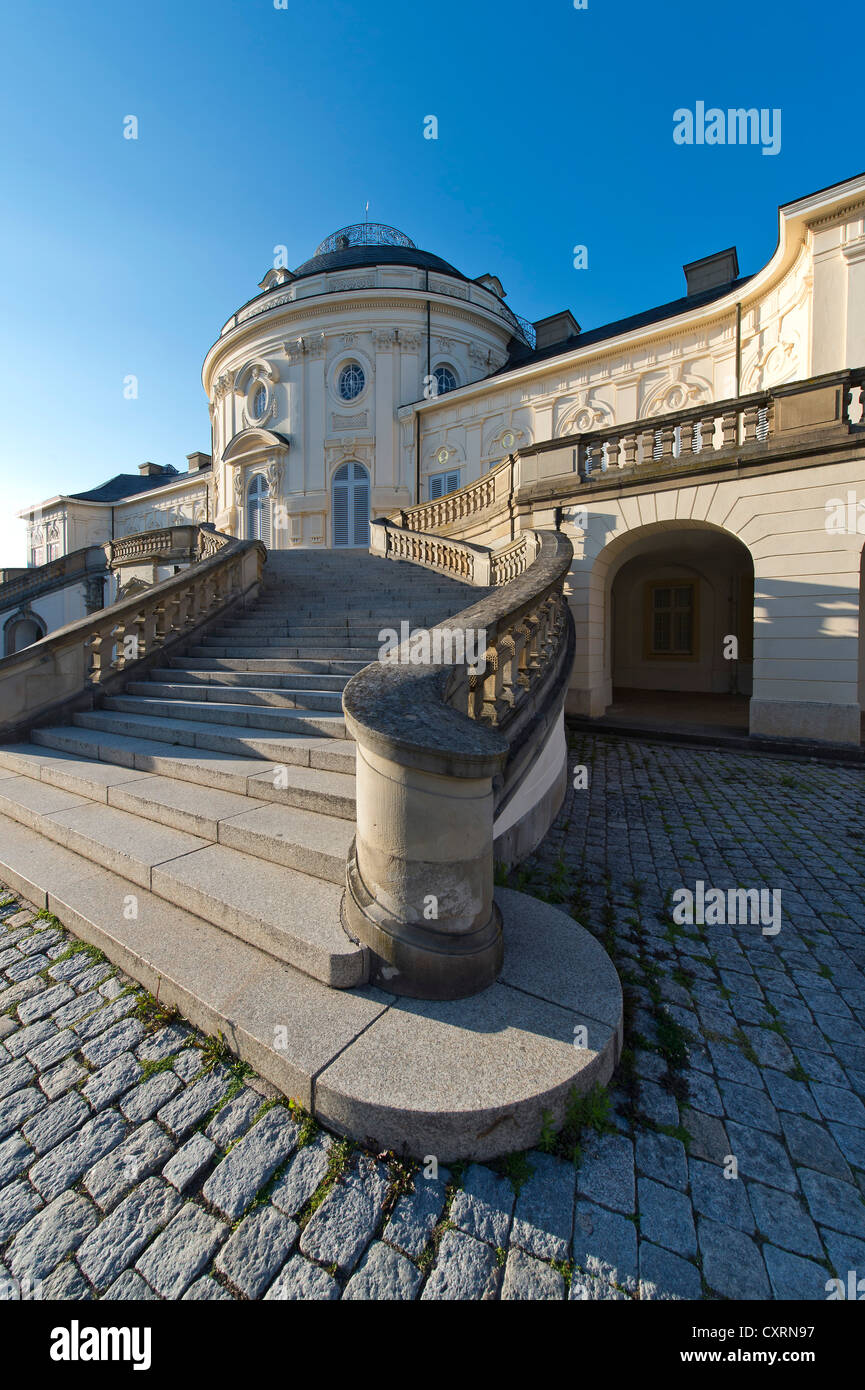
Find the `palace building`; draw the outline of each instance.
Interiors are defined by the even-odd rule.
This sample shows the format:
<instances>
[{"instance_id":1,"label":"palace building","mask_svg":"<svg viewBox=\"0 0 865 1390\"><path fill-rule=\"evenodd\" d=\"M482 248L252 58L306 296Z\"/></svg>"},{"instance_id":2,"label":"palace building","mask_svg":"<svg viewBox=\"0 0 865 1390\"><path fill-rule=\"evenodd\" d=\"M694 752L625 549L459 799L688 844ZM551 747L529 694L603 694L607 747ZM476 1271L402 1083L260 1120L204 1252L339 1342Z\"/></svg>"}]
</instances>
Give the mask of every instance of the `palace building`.
<instances>
[{"instance_id":1,"label":"palace building","mask_svg":"<svg viewBox=\"0 0 865 1390\"><path fill-rule=\"evenodd\" d=\"M212 454L192 453L186 473L150 464L87 492L52 499L26 512L30 564L39 567L74 549L161 527L203 521L241 538L260 538L271 550L368 548L371 518L400 516L420 502L431 506L429 529L488 544L524 526L562 526L576 549L567 592L576 625L576 653L568 700L570 714L595 720L625 710L637 691L645 709L704 698L708 724L720 719L752 733L858 745L865 694L865 660L860 639L865 488L861 370L865 365L865 175L788 203L779 210L777 251L762 269L742 275L734 247L684 265L684 284L662 305L585 332L567 309L530 324L515 314L495 273L472 277L391 227L363 223L336 231L297 269L270 268L251 299L230 316L204 359L202 378L211 416ZM509 460L508 511L465 524L474 486Z\"/></svg>"}]
</instances>

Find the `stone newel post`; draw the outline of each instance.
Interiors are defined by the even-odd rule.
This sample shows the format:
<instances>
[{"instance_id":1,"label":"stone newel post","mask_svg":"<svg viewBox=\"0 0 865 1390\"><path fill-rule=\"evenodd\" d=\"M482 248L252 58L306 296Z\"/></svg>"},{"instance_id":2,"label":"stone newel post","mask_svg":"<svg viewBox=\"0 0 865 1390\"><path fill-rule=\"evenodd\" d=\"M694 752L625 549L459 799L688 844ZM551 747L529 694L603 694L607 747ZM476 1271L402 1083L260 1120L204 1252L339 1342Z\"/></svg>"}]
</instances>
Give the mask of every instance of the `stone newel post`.
<instances>
[{"instance_id":1,"label":"stone newel post","mask_svg":"<svg viewBox=\"0 0 865 1390\"><path fill-rule=\"evenodd\" d=\"M503 736L432 697L435 688L444 685L452 673L399 667L398 697L394 701L393 668L388 668L393 734L384 729L379 716L374 730L357 716L361 701L380 715L384 685L381 668L371 667L355 679L355 690L347 689L345 707L349 731L357 740L357 835L348 868L344 915L347 932L371 950L371 980L394 993L424 998L456 998L475 993L495 981L502 963L501 921L493 899L494 875L493 854L494 778L501 769L508 749Z\"/></svg>"}]
</instances>

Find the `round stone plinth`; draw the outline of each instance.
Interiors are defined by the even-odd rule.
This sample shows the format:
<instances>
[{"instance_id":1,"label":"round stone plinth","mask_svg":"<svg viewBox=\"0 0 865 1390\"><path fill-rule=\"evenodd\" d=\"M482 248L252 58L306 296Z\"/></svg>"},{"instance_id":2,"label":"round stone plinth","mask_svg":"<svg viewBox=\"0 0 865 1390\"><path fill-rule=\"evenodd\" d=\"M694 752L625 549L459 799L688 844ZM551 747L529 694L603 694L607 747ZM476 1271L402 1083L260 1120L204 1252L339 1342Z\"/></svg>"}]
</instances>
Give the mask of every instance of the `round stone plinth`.
<instances>
[{"instance_id":1,"label":"round stone plinth","mask_svg":"<svg viewBox=\"0 0 865 1390\"><path fill-rule=\"evenodd\" d=\"M381 1014L315 1080L314 1113L325 1124L375 1148L421 1157L432 1154L444 1163L461 1159L487 1160L537 1144L546 1116L556 1128L563 1122L568 1096L608 1082L621 1054L623 997L615 968L598 941L561 910L521 893L499 889L495 897L503 918L504 964L497 981L478 995L450 1002L391 998Z\"/></svg>"}]
</instances>

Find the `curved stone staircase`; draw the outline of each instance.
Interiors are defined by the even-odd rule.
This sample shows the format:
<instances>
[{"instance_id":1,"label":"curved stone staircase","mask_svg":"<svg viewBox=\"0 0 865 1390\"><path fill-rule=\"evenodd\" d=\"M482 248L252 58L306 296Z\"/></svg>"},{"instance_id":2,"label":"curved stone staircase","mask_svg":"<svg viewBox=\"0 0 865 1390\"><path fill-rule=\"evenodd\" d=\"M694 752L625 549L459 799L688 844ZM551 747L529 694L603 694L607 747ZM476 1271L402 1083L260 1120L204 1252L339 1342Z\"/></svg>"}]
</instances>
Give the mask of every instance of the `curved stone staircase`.
<instances>
[{"instance_id":1,"label":"curved stone staircase","mask_svg":"<svg viewBox=\"0 0 865 1390\"><path fill-rule=\"evenodd\" d=\"M340 696L349 677L378 656L380 630L407 620L422 628L463 607L478 590L407 564L397 566L366 554L332 552L315 558L276 552L268 560L265 591L254 607L209 631L199 646L105 700L103 708L74 715L72 725L35 729L30 743L0 749L0 765L9 773L0 786L0 812L16 821L334 988L356 986L365 980L365 952L350 941L340 926L340 902L354 826L354 745L346 736Z\"/></svg>"},{"instance_id":2,"label":"curved stone staircase","mask_svg":"<svg viewBox=\"0 0 865 1390\"><path fill-rule=\"evenodd\" d=\"M341 693L350 677L377 658L383 628L429 627L489 593L420 567L355 552L270 554L257 601L212 624L198 641L63 724L34 727L28 741L0 747L0 876L208 1031L224 1033L232 1047L266 1077L336 1128L381 1146L447 1158L492 1156L533 1140L543 1108L560 1111L574 1076L574 983L567 971L586 972L597 986L589 1014L581 1005L577 1021L588 1025L600 1080L608 1073L621 1011L618 983L602 951L584 933L576 940L560 914L538 902L511 924L512 938L533 927L532 951L513 950L499 981L479 996L444 1004L400 998L368 985L368 951L346 934L341 912L347 860L355 832L355 745L346 735Z\"/></svg>"}]
</instances>

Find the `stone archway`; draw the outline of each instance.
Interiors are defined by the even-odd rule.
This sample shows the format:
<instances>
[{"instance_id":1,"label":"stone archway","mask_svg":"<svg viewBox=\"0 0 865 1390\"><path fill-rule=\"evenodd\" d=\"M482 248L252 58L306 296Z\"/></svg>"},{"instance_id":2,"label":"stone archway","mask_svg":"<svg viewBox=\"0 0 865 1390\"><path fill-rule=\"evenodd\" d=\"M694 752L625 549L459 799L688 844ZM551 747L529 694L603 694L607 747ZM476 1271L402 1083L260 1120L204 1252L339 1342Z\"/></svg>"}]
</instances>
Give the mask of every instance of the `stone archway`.
<instances>
[{"instance_id":1,"label":"stone archway","mask_svg":"<svg viewBox=\"0 0 865 1390\"><path fill-rule=\"evenodd\" d=\"M10 655L42 639L46 634L46 625L31 609L22 609L12 615L4 624L3 643L3 655Z\"/></svg>"},{"instance_id":2,"label":"stone archway","mask_svg":"<svg viewBox=\"0 0 865 1390\"><path fill-rule=\"evenodd\" d=\"M624 511L589 514L585 533L578 538L570 580L570 598L577 630L577 646L568 703L569 713L597 718L605 714L614 701L614 682L625 688L705 694L732 692L746 698L751 694L754 566L750 548L731 530L709 522L683 518L640 523L638 511L631 526ZM664 654L646 631L656 600L666 629L689 624L676 615L676 589L691 589L678 613L690 615L689 641L666 639L671 650ZM737 637L737 657L725 657L723 638ZM671 591L654 599L658 589Z\"/></svg>"},{"instance_id":3,"label":"stone archway","mask_svg":"<svg viewBox=\"0 0 865 1390\"><path fill-rule=\"evenodd\" d=\"M605 682L611 690L610 716L642 719L648 722L698 724L748 731L748 703L753 687L754 566L750 552L740 540L721 530L674 526L660 531L644 527L630 533L629 544L611 561L606 582L606 621Z\"/></svg>"}]
</instances>

